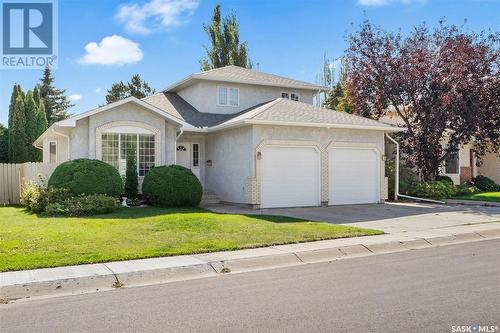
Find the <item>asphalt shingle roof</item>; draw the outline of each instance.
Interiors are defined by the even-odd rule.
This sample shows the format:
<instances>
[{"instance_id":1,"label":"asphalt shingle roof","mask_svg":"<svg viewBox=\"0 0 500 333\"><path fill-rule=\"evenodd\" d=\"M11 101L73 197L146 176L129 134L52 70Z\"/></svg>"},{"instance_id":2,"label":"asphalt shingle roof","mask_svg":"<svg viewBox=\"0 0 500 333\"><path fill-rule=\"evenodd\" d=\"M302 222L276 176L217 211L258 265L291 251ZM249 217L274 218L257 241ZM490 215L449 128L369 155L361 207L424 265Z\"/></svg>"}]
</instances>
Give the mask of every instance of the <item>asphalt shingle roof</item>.
<instances>
[{"instance_id":1,"label":"asphalt shingle roof","mask_svg":"<svg viewBox=\"0 0 500 333\"><path fill-rule=\"evenodd\" d=\"M160 93L145 98L142 100L196 127L212 127L245 113L263 104L258 105L249 109L244 110L235 114L220 114L204 113L200 112L176 93L171 93L166 92Z\"/></svg>"},{"instance_id":2,"label":"asphalt shingle roof","mask_svg":"<svg viewBox=\"0 0 500 333\"><path fill-rule=\"evenodd\" d=\"M257 105L253 107L234 114L213 114L200 112L178 95L174 93L165 92L150 96L143 99L146 102L198 128L229 125L244 121L261 121L278 123L316 124L320 126L336 125L372 127L375 129L387 129L395 127L381 122L366 118L315 106L313 105L281 98Z\"/></svg>"},{"instance_id":3,"label":"asphalt shingle roof","mask_svg":"<svg viewBox=\"0 0 500 333\"><path fill-rule=\"evenodd\" d=\"M267 73L232 65L223 67L193 74L184 80L168 88L167 91L176 91L177 87L190 80L208 80L215 81L239 83L290 88L314 90L327 90L329 88L303 81L291 79L285 77Z\"/></svg>"},{"instance_id":4,"label":"asphalt shingle roof","mask_svg":"<svg viewBox=\"0 0 500 333\"><path fill-rule=\"evenodd\" d=\"M271 121L272 122L321 124L328 125L362 126L378 128L387 128L391 126L372 119L332 110L300 102L293 101L286 99L280 98L262 105L250 112L246 112L225 122L227 124L243 120Z\"/></svg>"}]
</instances>

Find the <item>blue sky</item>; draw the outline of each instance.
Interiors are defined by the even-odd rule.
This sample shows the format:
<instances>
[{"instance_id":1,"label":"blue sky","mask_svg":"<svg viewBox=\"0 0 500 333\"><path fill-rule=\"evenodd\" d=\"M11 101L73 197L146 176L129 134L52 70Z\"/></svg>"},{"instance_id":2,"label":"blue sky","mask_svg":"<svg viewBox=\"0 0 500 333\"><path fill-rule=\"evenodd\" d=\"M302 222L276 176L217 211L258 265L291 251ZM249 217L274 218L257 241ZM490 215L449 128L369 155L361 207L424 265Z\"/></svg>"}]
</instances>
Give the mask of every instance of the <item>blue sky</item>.
<instances>
[{"instance_id":1,"label":"blue sky","mask_svg":"<svg viewBox=\"0 0 500 333\"><path fill-rule=\"evenodd\" d=\"M72 96L76 105L70 112L80 113L103 103L106 90L115 82L128 79L137 72L156 89L161 89L191 73L199 71L198 60L204 56L203 46L209 43L201 25L210 21L214 5L220 2L224 14L234 10L240 23L240 38L249 42L250 56L254 63L260 63L260 70L297 79L314 82L320 67L324 51L331 57L339 57L345 48L344 36L365 18L390 30L408 31L411 27L424 21L433 26L441 18L445 17L449 23L462 24L467 18L467 29L478 31L484 29L500 30L500 0L272 0L231 0L223 1L201 0L59 0L59 68L54 71L57 87L67 89L67 94ZM31 89L41 76L41 70L0 70L0 123L7 123L8 105L13 83L20 83L24 90Z\"/></svg>"}]
</instances>

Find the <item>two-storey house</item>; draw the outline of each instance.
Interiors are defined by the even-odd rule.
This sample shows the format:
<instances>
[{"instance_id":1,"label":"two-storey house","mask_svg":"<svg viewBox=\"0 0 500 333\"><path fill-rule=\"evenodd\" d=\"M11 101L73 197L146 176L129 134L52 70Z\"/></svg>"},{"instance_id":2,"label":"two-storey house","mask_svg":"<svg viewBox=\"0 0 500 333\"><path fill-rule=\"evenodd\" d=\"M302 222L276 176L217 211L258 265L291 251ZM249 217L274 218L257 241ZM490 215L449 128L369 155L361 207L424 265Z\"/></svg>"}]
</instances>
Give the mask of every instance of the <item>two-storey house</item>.
<instances>
[{"instance_id":1,"label":"two-storey house","mask_svg":"<svg viewBox=\"0 0 500 333\"><path fill-rule=\"evenodd\" d=\"M176 164L190 168L200 180L205 190L213 192L224 202L247 204L262 208L331 205L381 202L387 197L387 184L384 172L385 135L400 128L369 119L318 107L313 105L314 96L328 88L305 82L234 66L229 66L191 75L156 94L140 100L132 97L80 114L54 124L33 143L42 150L44 163L57 163L79 158L89 158L102 160L114 166L124 175L127 155L132 151L136 154L138 173L141 180L153 166Z\"/></svg>"}]
</instances>

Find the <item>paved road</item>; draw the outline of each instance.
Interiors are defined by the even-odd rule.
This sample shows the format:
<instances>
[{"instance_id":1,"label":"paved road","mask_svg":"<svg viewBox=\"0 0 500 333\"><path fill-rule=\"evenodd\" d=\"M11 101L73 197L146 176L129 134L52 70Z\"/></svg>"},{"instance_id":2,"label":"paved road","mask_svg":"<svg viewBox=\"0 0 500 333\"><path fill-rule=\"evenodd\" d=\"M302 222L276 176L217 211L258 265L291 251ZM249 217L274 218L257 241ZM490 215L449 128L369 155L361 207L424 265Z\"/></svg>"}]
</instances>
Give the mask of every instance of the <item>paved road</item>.
<instances>
[{"instance_id":1,"label":"paved road","mask_svg":"<svg viewBox=\"0 0 500 333\"><path fill-rule=\"evenodd\" d=\"M361 258L341 260L336 262L301 266L145 287L117 290L111 292L15 303L0 306L0 332L7 332L200 332L320 332L451 332L452 325L500 325L500 240L494 240Z\"/></svg>"}]
</instances>

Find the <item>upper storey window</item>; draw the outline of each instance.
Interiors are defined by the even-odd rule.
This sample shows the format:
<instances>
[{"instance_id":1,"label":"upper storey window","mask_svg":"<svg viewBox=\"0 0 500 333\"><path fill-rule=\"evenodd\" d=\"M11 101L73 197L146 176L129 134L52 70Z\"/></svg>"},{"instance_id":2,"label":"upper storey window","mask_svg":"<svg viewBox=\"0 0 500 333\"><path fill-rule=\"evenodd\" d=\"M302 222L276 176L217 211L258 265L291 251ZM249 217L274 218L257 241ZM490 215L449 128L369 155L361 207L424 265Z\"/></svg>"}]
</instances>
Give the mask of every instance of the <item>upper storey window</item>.
<instances>
[{"instance_id":1,"label":"upper storey window","mask_svg":"<svg viewBox=\"0 0 500 333\"><path fill-rule=\"evenodd\" d=\"M282 92L281 95L282 98L289 99L295 101L299 101L299 94L291 92Z\"/></svg>"},{"instance_id":2,"label":"upper storey window","mask_svg":"<svg viewBox=\"0 0 500 333\"><path fill-rule=\"evenodd\" d=\"M218 89L218 105L221 106L235 106L235 107L239 106L239 89L237 88L231 87L227 87L219 86Z\"/></svg>"}]
</instances>

